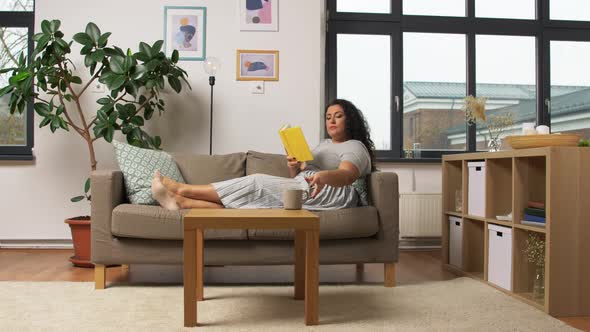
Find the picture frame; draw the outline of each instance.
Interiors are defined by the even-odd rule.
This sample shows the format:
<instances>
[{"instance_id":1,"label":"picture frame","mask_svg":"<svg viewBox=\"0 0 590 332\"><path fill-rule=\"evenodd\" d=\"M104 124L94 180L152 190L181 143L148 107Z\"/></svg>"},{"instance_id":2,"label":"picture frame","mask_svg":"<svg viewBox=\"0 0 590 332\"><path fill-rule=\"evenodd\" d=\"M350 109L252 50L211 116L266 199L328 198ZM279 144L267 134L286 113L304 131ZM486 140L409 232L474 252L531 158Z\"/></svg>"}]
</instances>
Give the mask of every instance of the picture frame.
<instances>
[{"instance_id":1,"label":"picture frame","mask_svg":"<svg viewBox=\"0 0 590 332\"><path fill-rule=\"evenodd\" d=\"M241 81L279 81L279 50L237 50L236 55L236 80Z\"/></svg>"},{"instance_id":2,"label":"picture frame","mask_svg":"<svg viewBox=\"0 0 590 332\"><path fill-rule=\"evenodd\" d=\"M240 5L239 12L240 31L278 31L278 5L279 0L238 0Z\"/></svg>"},{"instance_id":3,"label":"picture frame","mask_svg":"<svg viewBox=\"0 0 590 332\"><path fill-rule=\"evenodd\" d=\"M190 61L203 61L206 57L206 17L207 11L206 7L178 6L164 6L164 48L166 56L170 57L174 49L178 50L179 54L179 60Z\"/></svg>"}]
</instances>

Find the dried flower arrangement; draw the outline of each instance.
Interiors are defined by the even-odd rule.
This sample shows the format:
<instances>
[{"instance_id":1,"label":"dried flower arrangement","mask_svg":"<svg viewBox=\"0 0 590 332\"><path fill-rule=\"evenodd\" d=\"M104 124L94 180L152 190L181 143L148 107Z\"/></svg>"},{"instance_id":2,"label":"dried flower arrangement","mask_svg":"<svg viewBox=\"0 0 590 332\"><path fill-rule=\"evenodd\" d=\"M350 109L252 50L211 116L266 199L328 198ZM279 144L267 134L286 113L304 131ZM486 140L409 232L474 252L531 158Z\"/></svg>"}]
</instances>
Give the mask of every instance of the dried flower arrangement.
<instances>
[{"instance_id":1,"label":"dried flower arrangement","mask_svg":"<svg viewBox=\"0 0 590 332\"><path fill-rule=\"evenodd\" d=\"M514 124L514 116L512 112L506 112L501 114L486 116L486 105L487 97L475 97L471 95L464 98L464 104L462 109L465 113L467 121L471 124L475 124L479 120L484 121L489 137L489 145L490 151L496 151L500 150L501 141L500 136L502 132Z\"/></svg>"},{"instance_id":2,"label":"dried flower arrangement","mask_svg":"<svg viewBox=\"0 0 590 332\"><path fill-rule=\"evenodd\" d=\"M526 246L524 250L528 262L533 263L539 268L543 268L545 263L545 241L540 234L533 233L529 233L526 242Z\"/></svg>"}]
</instances>

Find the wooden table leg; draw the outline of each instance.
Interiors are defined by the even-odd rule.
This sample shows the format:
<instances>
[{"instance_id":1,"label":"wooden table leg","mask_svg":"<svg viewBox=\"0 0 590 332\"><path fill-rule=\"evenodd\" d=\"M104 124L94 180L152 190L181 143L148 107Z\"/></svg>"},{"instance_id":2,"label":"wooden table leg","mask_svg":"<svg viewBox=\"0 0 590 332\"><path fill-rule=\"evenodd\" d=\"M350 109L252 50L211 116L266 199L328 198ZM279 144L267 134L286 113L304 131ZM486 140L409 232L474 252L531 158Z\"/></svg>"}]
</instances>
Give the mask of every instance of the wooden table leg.
<instances>
[{"instance_id":1,"label":"wooden table leg","mask_svg":"<svg viewBox=\"0 0 590 332\"><path fill-rule=\"evenodd\" d=\"M196 288L196 230L184 230L183 249L183 273L184 295L184 327L193 327L197 325L197 311Z\"/></svg>"},{"instance_id":2,"label":"wooden table leg","mask_svg":"<svg viewBox=\"0 0 590 332\"><path fill-rule=\"evenodd\" d=\"M306 250L305 283L305 321L306 325L317 325L319 320L319 316L318 312L319 308L318 302L319 298L319 231L306 231Z\"/></svg>"},{"instance_id":3,"label":"wooden table leg","mask_svg":"<svg viewBox=\"0 0 590 332\"><path fill-rule=\"evenodd\" d=\"M294 257L294 298L297 300L303 300L305 297L305 264L306 238L305 231L301 230L295 230Z\"/></svg>"},{"instance_id":4,"label":"wooden table leg","mask_svg":"<svg viewBox=\"0 0 590 332\"><path fill-rule=\"evenodd\" d=\"M197 301L202 301L204 297L203 288L203 270L204 260L203 237L203 229L197 229L196 232L196 297Z\"/></svg>"}]
</instances>

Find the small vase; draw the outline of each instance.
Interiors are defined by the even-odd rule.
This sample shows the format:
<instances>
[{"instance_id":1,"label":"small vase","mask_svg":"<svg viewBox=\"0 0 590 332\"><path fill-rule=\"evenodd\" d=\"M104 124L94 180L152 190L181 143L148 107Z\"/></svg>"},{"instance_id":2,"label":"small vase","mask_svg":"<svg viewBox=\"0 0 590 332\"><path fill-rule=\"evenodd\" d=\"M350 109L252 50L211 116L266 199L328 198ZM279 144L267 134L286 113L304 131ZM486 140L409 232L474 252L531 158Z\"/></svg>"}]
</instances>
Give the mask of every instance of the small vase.
<instances>
[{"instance_id":1,"label":"small vase","mask_svg":"<svg viewBox=\"0 0 590 332\"><path fill-rule=\"evenodd\" d=\"M533 282L533 297L536 299L544 299L545 288L544 271L544 267L537 267L536 269L535 278Z\"/></svg>"},{"instance_id":2,"label":"small vase","mask_svg":"<svg viewBox=\"0 0 590 332\"><path fill-rule=\"evenodd\" d=\"M491 138L488 143L488 151L491 152L495 152L500 151L502 142L502 139L498 137L494 138Z\"/></svg>"}]
</instances>

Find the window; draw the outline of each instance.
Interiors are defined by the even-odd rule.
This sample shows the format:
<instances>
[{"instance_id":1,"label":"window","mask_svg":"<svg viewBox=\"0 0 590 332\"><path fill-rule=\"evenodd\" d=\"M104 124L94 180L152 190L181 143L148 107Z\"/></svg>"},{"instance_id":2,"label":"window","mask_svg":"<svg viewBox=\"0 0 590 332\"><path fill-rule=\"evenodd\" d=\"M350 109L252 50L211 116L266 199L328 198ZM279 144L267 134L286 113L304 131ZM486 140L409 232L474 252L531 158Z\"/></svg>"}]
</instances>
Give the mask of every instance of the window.
<instances>
[{"instance_id":1,"label":"window","mask_svg":"<svg viewBox=\"0 0 590 332\"><path fill-rule=\"evenodd\" d=\"M32 48L32 38L34 19L33 8L34 4L33 0L0 0L0 68L9 68L15 66L21 53L28 57ZM27 110L21 114L17 113L10 114L8 104L10 95L0 98L0 159L31 159L33 142L33 119L32 104L28 105ZM0 88L7 85L9 78L8 74L0 74Z\"/></svg>"},{"instance_id":2,"label":"window","mask_svg":"<svg viewBox=\"0 0 590 332\"><path fill-rule=\"evenodd\" d=\"M550 65L551 89L551 126L552 132L574 133L579 134L586 138L590 138L590 78L587 74L590 69L590 65L587 60L590 59L590 42L556 41L551 41L550 46L551 61Z\"/></svg>"},{"instance_id":3,"label":"window","mask_svg":"<svg viewBox=\"0 0 590 332\"><path fill-rule=\"evenodd\" d=\"M391 13L391 0L373 0L369 1L347 0L337 0L337 11L340 12L363 13L379 13L386 14Z\"/></svg>"},{"instance_id":4,"label":"window","mask_svg":"<svg viewBox=\"0 0 590 332\"><path fill-rule=\"evenodd\" d=\"M466 89L466 68L465 35L459 34L411 33L403 33L403 79L403 127L409 129L403 132L403 151L420 149L422 153L429 150L459 150L464 151L466 147L466 134L465 117L461 108ZM425 52L423 45L429 45L429 48L439 50L435 52Z\"/></svg>"},{"instance_id":5,"label":"window","mask_svg":"<svg viewBox=\"0 0 590 332\"><path fill-rule=\"evenodd\" d=\"M357 103L368 118L372 135L376 138L377 156L378 161L438 161L443 154L488 150L489 135L486 125L467 124L462 110L463 98L468 95L487 97L487 114L491 116L507 113L512 115L513 122L503 136L521 132L524 121L553 126L553 132L578 132L590 137L590 78L588 80L590 49L590 2L583 0L389 0L389 14L375 9L365 10L363 6L374 6L373 1L356 1L357 9L332 15L341 0L327 0L326 71L326 103L339 96ZM390 37L389 48L384 42L376 44L374 36ZM342 35L355 36L354 43L345 43ZM360 65L372 69L368 72L357 72ZM382 72L372 72L377 68L383 68Z\"/></svg>"},{"instance_id":6,"label":"window","mask_svg":"<svg viewBox=\"0 0 590 332\"><path fill-rule=\"evenodd\" d=\"M513 125L502 132L502 137L515 134L521 134L522 122L536 122L536 95L535 38L526 36L477 35L476 40L476 94L487 98L486 107L489 122L499 121L508 114L512 114ZM487 150L490 136L485 125L478 122L476 142L477 150Z\"/></svg>"}]
</instances>

